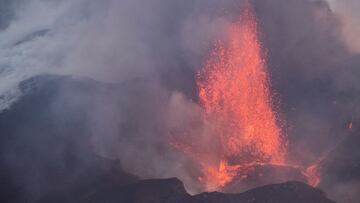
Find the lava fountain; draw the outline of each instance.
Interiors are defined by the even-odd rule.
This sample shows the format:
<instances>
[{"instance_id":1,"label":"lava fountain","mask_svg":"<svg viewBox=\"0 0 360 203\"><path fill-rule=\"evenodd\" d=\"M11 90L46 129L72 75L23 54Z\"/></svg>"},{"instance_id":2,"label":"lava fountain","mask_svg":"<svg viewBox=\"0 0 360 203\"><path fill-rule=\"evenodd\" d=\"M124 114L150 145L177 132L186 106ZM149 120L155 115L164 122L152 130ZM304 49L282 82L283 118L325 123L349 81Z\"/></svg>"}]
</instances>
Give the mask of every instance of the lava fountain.
<instances>
[{"instance_id":1,"label":"lava fountain","mask_svg":"<svg viewBox=\"0 0 360 203\"><path fill-rule=\"evenodd\" d=\"M307 168L300 166L287 164L287 140L281 129L281 122L274 109L266 63L258 36L257 23L252 6L247 2L237 22L232 24L227 31L226 40L217 41L203 68L197 74L197 82L199 102L203 110L203 124L206 132L190 133L197 135L196 139L189 139L186 135L184 140L178 139L174 142L175 147L188 156L199 165L200 171L198 178L207 191L220 190L234 179L244 179L259 166L281 166L290 167L300 171L314 185L318 183L316 165Z\"/></svg>"},{"instance_id":2,"label":"lava fountain","mask_svg":"<svg viewBox=\"0 0 360 203\"><path fill-rule=\"evenodd\" d=\"M273 109L269 84L269 79L266 67L266 63L261 51L261 45L258 37L257 24L252 7L248 2L241 14L239 21L231 26L228 31L228 38L226 42L220 41L216 43L215 48L204 67L197 75L197 83L200 103L205 111L205 120L210 119L215 119L215 133L218 137L221 147L221 155L217 165L204 166L202 180L206 185L208 189L215 189L220 187L229 182L234 174L233 170L250 170L249 166L256 164L284 164L286 157L286 143L282 134L276 114ZM237 163L234 165L229 165L229 163Z\"/></svg>"}]
</instances>

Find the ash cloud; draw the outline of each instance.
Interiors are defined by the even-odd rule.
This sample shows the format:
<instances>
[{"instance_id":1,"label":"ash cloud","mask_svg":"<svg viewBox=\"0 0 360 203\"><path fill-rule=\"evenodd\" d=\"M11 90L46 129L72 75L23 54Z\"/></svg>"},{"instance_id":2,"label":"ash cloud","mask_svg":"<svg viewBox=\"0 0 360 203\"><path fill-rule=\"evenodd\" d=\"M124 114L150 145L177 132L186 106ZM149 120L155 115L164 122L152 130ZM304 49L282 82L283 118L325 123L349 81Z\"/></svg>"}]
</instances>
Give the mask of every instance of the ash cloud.
<instances>
[{"instance_id":1,"label":"ash cloud","mask_svg":"<svg viewBox=\"0 0 360 203\"><path fill-rule=\"evenodd\" d=\"M0 14L0 95L0 109L11 109L11 104L21 98L21 91L17 88L20 82L39 74L57 74L91 78L106 83L119 83L121 87L115 90L91 93L90 99L94 106L89 112L87 127L92 135L84 139L89 139L94 151L102 156L120 159L124 169L142 178L152 178L178 176L188 185L194 184L192 174L188 174L186 159L169 148L169 132L180 126L190 126L195 124L202 110L196 103L195 73L199 69L212 46L213 41L222 37L226 28L238 15L243 2L234 0L219 1L215 0L177 1L155 0L146 1L136 0L106 0L102 1L90 0L56 0L10 1L0 1L7 13ZM347 12L347 18L340 18L337 12L339 7L320 0L257 0L253 1L258 18L263 46L266 51L272 86L278 100L281 115L287 122L291 156L306 163L310 163L338 143L347 132L347 125L354 118L358 117L356 108L359 97L358 85L360 58L352 47L347 46L351 35L344 35L344 26L348 26L346 19L356 21L355 12ZM65 88L58 93L58 97L66 96L72 103L72 92Z\"/></svg>"}]
</instances>

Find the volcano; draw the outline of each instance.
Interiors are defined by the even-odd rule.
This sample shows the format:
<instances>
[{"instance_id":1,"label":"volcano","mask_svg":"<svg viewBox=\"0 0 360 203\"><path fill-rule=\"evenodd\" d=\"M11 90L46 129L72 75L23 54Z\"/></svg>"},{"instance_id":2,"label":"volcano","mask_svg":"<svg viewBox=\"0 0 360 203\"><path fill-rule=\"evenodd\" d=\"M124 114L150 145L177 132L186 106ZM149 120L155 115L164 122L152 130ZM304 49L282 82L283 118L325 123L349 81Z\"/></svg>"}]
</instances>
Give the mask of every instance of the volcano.
<instances>
[{"instance_id":1,"label":"volcano","mask_svg":"<svg viewBox=\"0 0 360 203\"><path fill-rule=\"evenodd\" d=\"M360 119L360 47L356 37L359 32L356 6L357 0L342 1L326 0L201 0L189 1L145 0L57 0L0 0L0 202L19 203L57 202L192 203L232 203L359 203L360 173L359 127Z\"/></svg>"},{"instance_id":2,"label":"volcano","mask_svg":"<svg viewBox=\"0 0 360 203\"><path fill-rule=\"evenodd\" d=\"M87 135L86 125L84 125L84 118L78 116L79 111L86 112L88 107L92 105L92 101L88 100L87 106L82 103L81 107L66 98L61 99L63 104L57 111L53 109L51 114L47 113L53 102L57 97L57 91L76 91L79 98L87 98L95 91L117 91L123 87L122 85L114 85L104 84L88 79L75 79L70 77L50 75L41 75L25 81L19 86L23 95L21 99L13 105L11 109L5 111L0 114L0 130L9 136L1 136L2 153L15 155L22 164L9 168L9 160L4 157L0 158L0 164L3 169L0 173L1 187L0 199L5 202L105 202L122 202L126 203L155 202L173 203L198 202L215 202L219 203L255 201L261 203L265 202L270 198L278 203L295 202L333 203L333 201L325 197L323 192L300 182L288 182L280 184L271 184L242 193L230 194L216 192L191 195L187 193L182 182L176 178L168 179L161 179L141 180L136 176L124 171L119 160L113 160L100 157L94 154L87 144L83 144L83 137ZM262 173L267 179L274 171L291 174L295 178L301 180L301 174L291 168L263 166L256 169L254 174ZM231 192L239 190L246 190L245 186L240 188L235 176L233 182L228 184L224 191ZM41 151L43 145L54 149L67 146L65 156L58 154L56 149L45 154ZM42 183L32 190L26 189L26 182L31 179ZM54 122L60 120L78 123L70 128L65 122ZM12 121L17 119L31 117L20 124ZM70 138L78 138L71 145L67 145ZM31 174L38 170L42 174L35 177ZM49 133L55 135L45 139L43 136ZM271 183L262 180L255 185ZM16 136L23 139L12 140L10 136ZM28 171L13 179L20 171ZM249 181L257 180L257 177L250 177ZM280 175L278 181L286 182ZM80 147L83 153L77 153ZM33 140L44 140L40 143ZM241 179L241 186L245 181ZM44 109L40 113L38 109ZM77 108L77 112L72 111Z\"/></svg>"}]
</instances>

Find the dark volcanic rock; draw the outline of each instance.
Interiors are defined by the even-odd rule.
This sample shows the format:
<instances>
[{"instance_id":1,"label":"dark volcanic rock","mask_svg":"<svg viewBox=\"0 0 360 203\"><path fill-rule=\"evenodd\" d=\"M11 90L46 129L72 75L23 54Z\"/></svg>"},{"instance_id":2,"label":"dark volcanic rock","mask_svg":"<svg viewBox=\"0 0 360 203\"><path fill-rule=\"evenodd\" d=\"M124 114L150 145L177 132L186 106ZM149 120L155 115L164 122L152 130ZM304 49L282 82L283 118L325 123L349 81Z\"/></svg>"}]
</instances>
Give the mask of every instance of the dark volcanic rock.
<instances>
[{"instance_id":1,"label":"dark volcanic rock","mask_svg":"<svg viewBox=\"0 0 360 203\"><path fill-rule=\"evenodd\" d=\"M85 190L97 189L109 184L128 184L134 182L137 178L122 171L119 161L101 158L94 154L89 141L88 112L93 105L91 96L100 88L104 88L102 84L89 79L73 79L69 77L44 75L32 78L21 83L20 88L23 96L8 109L0 113L0 202L36 202L40 199L69 196L73 196L73 193L80 193ZM66 93L72 97L66 97Z\"/></svg>"},{"instance_id":2,"label":"dark volcanic rock","mask_svg":"<svg viewBox=\"0 0 360 203\"><path fill-rule=\"evenodd\" d=\"M246 192L241 194L240 195L248 201L245 202L262 203L273 202L280 203L284 202L285 203L318 203L334 203L334 201L328 199L322 191L316 188L307 185L301 182L291 181L293 182L288 182L281 184L277 184L269 185L257 188Z\"/></svg>"},{"instance_id":3,"label":"dark volcanic rock","mask_svg":"<svg viewBox=\"0 0 360 203\"><path fill-rule=\"evenodd\" d=\"M238 194L228 194L216 192L208 193L203 193L198 195L192 196L186 193L182 183L178 179L170 178L172 179L154 180L144 180L134 184L117 188L112 188L106 191L99 191L78 202L109 202L146 203L291 203L335 203L326 197L323 192L317 189L300 182L288 182L281 184L274 184L261 187Z\"/></svg>"},{"instance_id":4,"label":"dark volcanic rock","mask_svg":"<svg viewBox=\"0 0 360 203\"><path fill-rule=\"evenodd\" d=\"M246 178L242 178L240 173L237 177L235 177L233 181L226 185L223 191L229 193L235 193L244 191L253 188L257 186L270 184L275 183L281 183L290 180L305 182L307 181L306 177L302 174L301 169L297 167L273 165L269 164L270 165L256 165L252 168L250 173L246 174Z\"/></svg>"},{"instance_id":5,"label":"dark volcanic rock","mask_svg":"<svg viewBox=\"0 0 360 203\"><path fill-rule=\"evenodd\" d=\"M163 179L143 180L136 183L125 186L113 187L109 187L108 189L100 190L94 193L74 202L106 202L110 203L121 202L147 203L152 202L156 203L175 202L188 202L190 197L186 192L182 182L174 177L169 179Z\"/></svg>"},{"instance_id":6,"label":"dark volcanic rock","mask_svg":"<svg viewBox=\"0 0 360 203\"><path fill-rule=\"evenodd\" d=\"M0 113L0 202L108 202L141 203L146 202L163 203L201 203L209 202L264 203L268 202L279 203L332 203L321 191L298 182L290 182L282 184L268 185L239 194L205 193L193 196L186 193L182 182L175 178L160 180L146 180L140 181L135 177L123 171L118 161L106 159L97 156L93 153L89 137L89 130L87 121L89 109L93 108L94 91L102 91L104 95L109 86L87 79L74 79L62 76L38 76L23 82L20 86L23 96L11 108Z\"/></svg>"}]
</instances>

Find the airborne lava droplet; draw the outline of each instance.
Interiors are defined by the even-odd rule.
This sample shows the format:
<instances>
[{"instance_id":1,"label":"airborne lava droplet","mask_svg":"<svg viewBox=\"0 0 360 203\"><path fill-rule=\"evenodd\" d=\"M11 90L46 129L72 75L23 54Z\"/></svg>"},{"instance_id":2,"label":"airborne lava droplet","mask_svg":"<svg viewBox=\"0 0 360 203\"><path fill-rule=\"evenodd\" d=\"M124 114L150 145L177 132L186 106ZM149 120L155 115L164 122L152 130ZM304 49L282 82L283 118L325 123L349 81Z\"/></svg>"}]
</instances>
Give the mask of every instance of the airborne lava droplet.
<instances>
[{"instance_id":1,"label":"airborne lava droplet","mask_svg":"<svg viewBox=\"0 0 360 203\"><path fill-rule=\"evenodd\" d=\"M240 16L240 20L232 24L227 31L227 39L216 42L214 48L204 66L197 74L197 82L199 102L204 111L203 118L204 130L196 130L196 139L186 137L176 139L172 145L192 159L200 168L200 174L197 179L204 187L208 191L220 190L235 178L244 180L255 170L256 166L272 165L293 167L301 171L311 184L315 186L319 183L316 165L306 168L300 166L288 164L287 159L287 140L280 127L281 121L274 110L266 62L262 54L260 42L258 36L257 23L252 6L248 1Z\"/></svg>"},{"instance_id":2,"label":"airborne lava droplet","mask_svg":"<svg viewBox=\"0 0 360 203\"><path fill-rule=\"evenodd\" d=\"M202 178L208 189L217 189L223 186L230 181L235 174L233 170L248 170L248 167L243 167L240 165L249 165L257 163L262 164L266 163L281 164L285 163L286 144L282 136L281 130L278 125L278 121L272 106L271 96L269 88L269 80L264 59L261 52L261 46L258 38L257 25L253 10L249 3L242 12L239 22L233 24L228 31L228 41L224 42L218 42L215 47L205 66L198 74L197 82L199 93L200 102L206 113L205 119L215 118L216 125L215 130L221 145L221 160L218 160L217 165L205 165ZM231 160L237 164L233 166L226 164Z\"/></svg>"},{"instance_id":3,"label":"airborne lava droplet","mask_svg":"<svg viewBox=\"0 0 360 203\"><path fill-rule=\"evenodd\" d=\"M353 122L351 121L348 125L348 129L351 130L352 130L353 126Z\"/></svg>"}]
</instances>

